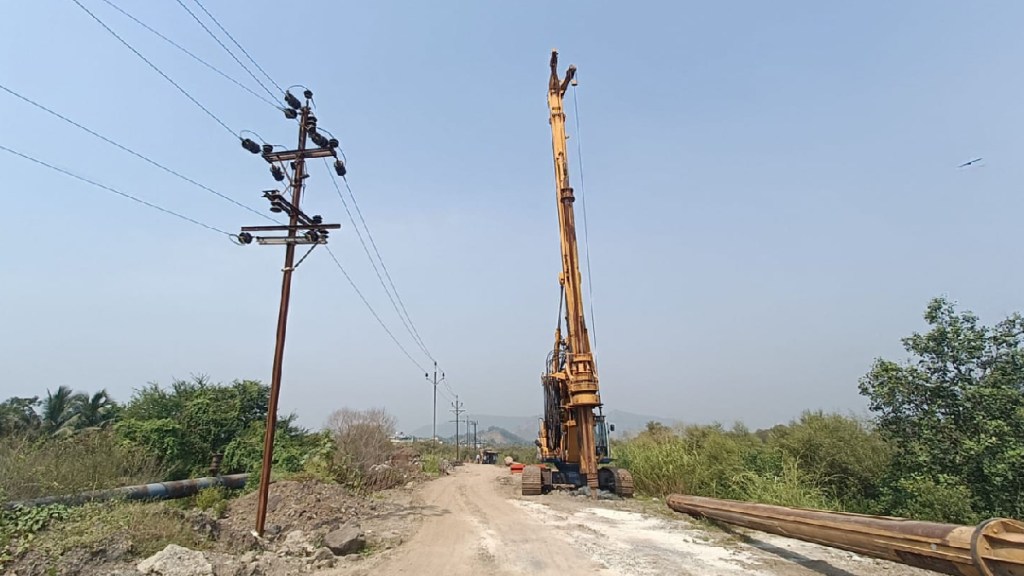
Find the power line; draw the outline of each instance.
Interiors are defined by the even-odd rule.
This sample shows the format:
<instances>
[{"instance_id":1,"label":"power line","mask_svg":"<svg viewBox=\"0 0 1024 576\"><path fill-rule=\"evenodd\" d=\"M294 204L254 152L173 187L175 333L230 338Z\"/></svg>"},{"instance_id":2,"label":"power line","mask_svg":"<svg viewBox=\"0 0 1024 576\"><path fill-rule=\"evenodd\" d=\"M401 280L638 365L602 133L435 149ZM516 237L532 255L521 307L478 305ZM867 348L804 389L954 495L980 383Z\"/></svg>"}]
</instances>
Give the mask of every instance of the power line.
<instances>
[{"instance_id":1,"label":"power line","mask_svg":"<svg viewBox=\"0 0 1024 576\"><path fill-rule=\"evenodd\" d=\"M272 98L276 97L251 70L243 63L235 55L202 21L193 11L186 6L182 0L177 0L178 4L191 15L194 20L237 62Z\"/></svg>"},{"instance_id":2,"label":"power line","mask_svg":"<svg viewBox=\"0 0 1024 576\"><path fill-rule=\"evenodd\" d=\"M7 147L0 144L0 149L17 156L60 173L131 200L148 207L183 220L229 237L233 235L216 227L204 223L184 215L157 205L74 173Z\"/></svg>"},{"instance_id":3,"label":"power line","mask_svg":"<svg viewBox=\"0 0 1024 576\"><path fill-rule=\"evenodd\" d=\"M71 0L98 23L107 31L169 82L191 101L232 135L237 137L237 134L215 115L160 69L109 27L103 21L87 8L78 0Z\"/></svg>"},{"instance_id":4,"label":"power line","mask_svg":"<svg viewBox=\"0 0 1024 576\"><path fill-rule=\"evenodd\" d=\"M103 1L122 14L171 45L218 74L262 101L278 109L281 107L271 100L270 100L246 86L236 79L210 64L192 52L172 40L163 34L141 21L137 18L112 2L111 0L103 0Z\"/></svg>"},{"instance_id":5,"label":"power line","mask_svg":"<svg viewBox=\"0 0 1024 576\"><path fill-rule=\"evenodd\" d=\"M408 313L393 281L376 245L371 232L367 225L356 200L353 192L346 177L342 177L354 205L371 244L394 294L412 329L414 338L427 356L432 360L434 360L418 332L413 321Z\"/></svg>"},{"instance_id":6,"label":"power line","mask_svg":"<svg viewBox=\"0 0 1024 576\"><path fill-rule=\"evenodd\" d=\"M417 345L430 360L434 360L430 353L416 336L414 331L407 322L394 298L388 288L380 271L369 250L357 223L351 212L338 183L333 171L324 158L324 165L328 167L328 171L339 198L357 234L359 240L368 259L369 259L379 281L400 320L407 331Z\"/></svg>"},{"instance_id":7,"label":"power line","mask_svg":"<svg viewBox=\"0 0 1024 576\"><path fill-rule=\"evenodd\" d=\"M425 373L428 371L414 359L386 325L370 304L343 267L328 245L326 248L329 255L359 297L380 325L396 345L403 353L421 372Z\"/></svg>"},{"instance_id":8,"label":"power line","mask_svg":"<svg viewBox=\"0 0 1024 576\"><path fill-rule=\"evenodd\" d=\"M271 221L276 220L254 209L208 187L129 148L33 100L1 84L0 89L25 102L110 144L158 168L231 203Z\"/></svg>"},{"instance_id":9,"label":"power line","mask_svg":"<svg viewBox=\"0 0 1024 576\"><path fill-rule=\"evenodd\" d=\"M274 80L270 75L266 73L263 69L249 54L204 6L199 0L194 0L195 2L200 8L227 36L260 72L269 79L272 84L277 88L280 93L285 92Z\"/></svg>"},{"instance_id":10,"label":"power line","mask_svg":"<svg viewBox=\"0 0 1024 576\"><path fill-rule=\"evenodd\" d=\"M582 151L582 140L577 92L577 87L574 80L573 89L574 113L576 127L577 157L580 167L580 193L583 216L585 245L585 254L587 273L587 282L591 324L594 340L594 349L596 354L598 347L596 320L594 313L594 303L592 289L592 283L587 215L585 195L584 174Z\"/></svg>"}]
</instances>

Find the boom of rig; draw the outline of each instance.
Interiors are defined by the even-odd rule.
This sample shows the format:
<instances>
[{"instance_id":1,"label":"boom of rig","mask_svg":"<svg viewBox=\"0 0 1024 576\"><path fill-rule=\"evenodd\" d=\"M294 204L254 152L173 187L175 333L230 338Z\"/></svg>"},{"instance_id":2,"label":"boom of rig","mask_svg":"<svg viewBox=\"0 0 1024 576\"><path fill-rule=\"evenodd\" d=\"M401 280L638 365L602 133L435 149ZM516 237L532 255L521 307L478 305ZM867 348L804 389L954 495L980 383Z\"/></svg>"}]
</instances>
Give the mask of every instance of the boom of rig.
<instances>
[{"instance_id":1,"label":"boom of rig","mask_svg":"<svg viewBox=\"0 0 1024 576\"><path fill-rule=\"evenodd\" d=\"M550 74L547 99L551 126L562 266L560 277L560 307L553 348L548 356L542 381L544 393L544 416L541 421L537 443L542 461L555 466L527 466L523 474L523 495L539 494L554 487L580 487L601 488L625 496L633 494L632 478L625 469L597 466L611 462L608 439L608 428L602 414L597 372L585 319L574 213L574 192L570 182L563 103L564 94L575 78L576 66L569 66L564 78L560 78L557 70L558 52L553 50L550 62ZM564 335L562 319L564 303Z\"/></svg>"}]
</instances>

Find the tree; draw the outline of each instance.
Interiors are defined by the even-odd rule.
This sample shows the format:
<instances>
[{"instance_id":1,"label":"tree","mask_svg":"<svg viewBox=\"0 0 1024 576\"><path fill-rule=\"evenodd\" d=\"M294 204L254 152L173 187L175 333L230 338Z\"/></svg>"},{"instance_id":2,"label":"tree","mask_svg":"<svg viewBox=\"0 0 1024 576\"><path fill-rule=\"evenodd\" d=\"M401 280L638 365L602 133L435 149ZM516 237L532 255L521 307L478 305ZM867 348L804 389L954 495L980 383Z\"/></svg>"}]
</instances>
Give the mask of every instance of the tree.
<instances>
[{"instance_id":1,"label":"tree","mask_svg":"<svg viewBox=\"0 0 1024 576\"><path fill-rule=\"evenodd\" d=\"M40 404L38 395L33 397L12 397L0 404L0 436L6 436L33 432L39 429L41 421L36 409Z\"/></svg>"},{"instance_id":2,"label":"tree","mask_svg":"<svg viewBox=\"0 0 1024 576\"><path fill-rule=\"evenodd\" d=\"M115 427L121 437L129 441L146 447L160 458L175 479L207 471L213 453L224 453L225 448L251 426L262 423L266 416L269 387L257 381L236 381L228 385L213 384L201 376L188 381L180 380L173 382L167 390L153 383L139 390L125 406Z\"/></svg>"},{"instance_id":3,"label":"tree","mask_svg":"<svg viewBox=\"0 0 1024 576\"><path fill-rule=\"evenodd\" d=\"M41 417L43 430L48 434L66 433L73 430L77 413L77 408L80 404L84 395L76 395L71 388L61 385L54 394L47 390L47 396L42 405L42 412Z\"/></svg>"},{"instance_id":4,"label":"tree","mask_svg":"<svg viewBox=\"0 0 1024 576\"><path fill-rule=\"evenodd\" d=\"M978 515L1024 517L1024 412L1024 319L1017 313L991 327L981 325L977 317L968 311L957 312L955 304L941 298L931 300L923 317L931 328L924 334L915 333L901 341L912 358L903 364L879 358L860 382L860 392L869 398L869 409L876 414L878 429L894 442L895 452L889 474L886 502L890 512L912 511L923 502L942 500L930 492L937 490L967 499L970 507L957 509L953 519L949 508L928 505L927 509L951 521L971 521Z\"/></svg>"},{"instance_id":5,"label":"tree","mask_svg":"<svg viewBox=\"0 0 1024 576\"><path fill-rule=\"evenodd\" d=\"M76 425L80 428L102 428L110 424L117 414L118 405L112 400L107 391L104 389L94 393L91 397L83 394L77 396L78 401L75 411L77 415Z\"/></svg>"}]
</instances>

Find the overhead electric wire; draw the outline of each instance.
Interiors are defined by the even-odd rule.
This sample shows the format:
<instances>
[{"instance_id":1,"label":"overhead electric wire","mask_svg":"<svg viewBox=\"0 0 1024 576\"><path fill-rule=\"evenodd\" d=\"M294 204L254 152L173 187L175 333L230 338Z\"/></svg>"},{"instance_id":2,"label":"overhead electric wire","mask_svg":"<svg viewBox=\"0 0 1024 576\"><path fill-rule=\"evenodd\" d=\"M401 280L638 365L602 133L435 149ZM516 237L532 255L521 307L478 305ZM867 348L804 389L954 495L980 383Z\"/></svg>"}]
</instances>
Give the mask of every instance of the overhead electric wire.
<instances>
[{"instance_id":1,"label":"overhead electric wire","mask_svg":"<svg viewBox=\"0 0 1024 576\"><path fill-rule=\"evenodd\" d=\"M194 0L195 2L200 8L241 51L258 70L276 87L282 95L284 91L274 80L249 54L234 38L226 29L205 7L199 0Z\"/></svg>"},{"instance_id":2,"label":"overhead electric wire","mask_svg":"<svg viewBox=\"0 0 1024 576\"><path fill-rule=\"evenodd\" d=\"M232 135L237 137L237 134L218 117L209 110L159 68L132 46L78 0L71 0L98 23L107 31L169 82L191 101Z\"/></svg>"},{"instance_id":3,"label":"overhead electric wire","mask_svg":"<svg viewBox=\"0 0 1024 576\"><path fill-rule=\"evenodd\" d=\"M347 179L343 179L361 222L387 278L394 292L394 298L385 283L376 264L372 258L345 200L333 172L328 165L328 172L351 222L383 288L404 326L416 344L429 359L436 362L419 335L396 289L389 273L382 259L353 194ZM328 248L330 256L362 301L366 305L380 325L408 359L420 369L424 369L411 355L390 330L370 304L335 256ZM205 7L200 0L193 0L199 7L249 60L279 91L284 92L280 85L268 74L230 33ZM255 76L194 13L185 6L181 0L176 0L221 46L227 52L269 93L266 87Z\"/></svg>"},{"instance_id":4,"label":"overhead electric wire","mask_svg":"<svg viewBox=\"0 0 1024 576\"><path fill-rule=\"evenodd\" d=\"M0 144L0 149L17 156L60 173L131 200L148 207L226 236L231 238L232 234L213 226L139 198L71 172Z\"/></svg>"},{"instance_id":5,"label":"overhead electric wire","mask_svg":"<svg viewBox=\"0 0 1024 576\"><path fill-rule=\"evenodd\" d=\"M103 1L122 14L158 37L231 82L262 101L272 106L277 109L281 107L273 101L256 92L236 79L220 70L192 52L177 43L158 31L154 29L120 7L115 4L110 0L103 0Z\"/></svg>"},{"instance_id":6,"label":"overhead electric wire","mask_svg":"<svg viewBox=\"0 0 1024 576\"><path fill-rule=\"evenodd\" d=\"M194 180L143 155L49 108L1 84L0 89L25 102L110 144L160 169L237 206L271 221L277 221L253 208L241 203Z\"/></svg>"},{"instance_id":7,"label":"overhead electric wire","mask_svg":"<svg viewBox=\"0 0 1024 576\"><path fill-rule=\"evenodd\" d=\"M406 321L402 314L396 301L392 294L388 289L380 270L370 253L369 249L346 201L339 185L333 171L325 158L324 162L328 169L328 173L344 208L356 232L364 251L369 259L379 281L401 322L414 341L429 359L433 361L434 359L426 348L417 337L414 331Z\"/></svg>"},{"instance_id":8,"label":"overhead electric wire","mask_svg":"<svg viewBox=\"0 0 1024 576\"><path fill-rule=\"evenodd\" d=\"M176 0L179 5L191 15L194 20L237 62L268 94L272 98L276 97L257 76L224 44L206 25L191 9L186 6L182 0Z\"/></svg>"},{"instance_id":9,"label":"overhead electric wire","mask_svg":"<svg viewBox=\"0 0 1024 576\"><path fill-rule=\"evenodd\" d=\"M414 337L418 344L427 356L433 361L434 359L419 334L411 317L408 313L386 266L382 258L376 245L371 232L367 225L359 207L347 178L343 176L342 178L348 191L360 220L366 232L374 251L394 294L412 329Z\"/></svg>"},{"instance_id":10,"label":"overhead electric wire","mask_svg":"<svg viewBox=\"0 0 1024 576\"><path fill-rule=\"evenodd\" d=\"M331 258L359 297L380 325L402 352L421 372L425 373L428 371L414 359L400 342L394 335L367 300L332 251L329 246L325 246Z\"/></svg>"},{"instance_id":11,"label":"overhead electric wire","mask_svg":"<svg viewBox=\"0 0 1024 576\"><path fill-rule=\"evenodd\" d=\"M577 157L580 167L580 193L583 216L585 245L585 256L587 271L587 281L591 326L593 334L595 355L598 348L596 321L594 314L594 301L593 297L588 228L584 179L584 170L582 152L582 140L577 92L577 87L574 83L573 90L574 113L576 128Z\"/></svg>"}]
</instances>

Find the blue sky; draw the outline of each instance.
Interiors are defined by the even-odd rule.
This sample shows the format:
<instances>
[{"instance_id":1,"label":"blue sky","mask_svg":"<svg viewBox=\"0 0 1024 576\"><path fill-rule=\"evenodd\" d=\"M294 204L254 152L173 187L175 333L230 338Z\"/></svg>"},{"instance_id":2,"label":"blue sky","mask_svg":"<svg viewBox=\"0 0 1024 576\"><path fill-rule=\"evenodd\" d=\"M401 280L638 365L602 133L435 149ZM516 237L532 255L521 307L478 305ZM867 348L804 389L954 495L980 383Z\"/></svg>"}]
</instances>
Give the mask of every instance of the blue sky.
<instances>
[{"instance_id":1,"label":"blue sky","mask_svg":"<svg viewBox=\"0 0 1024 576\"><path fill-rule=\"evenodd\" d=\"M577 67L600 376L606 407L699 422L744 420L754 427L771 425L812 409L864 411L855 383L876 357L903 357L898 339L920 328L927 299L946 294L991 322L1022 308L1019 227L1024 85L1016 71L1024 53L1018 27L1024 8L1013 2L709 3L517 2L304 2L206 0L205 5L280 85L305 84L315 91L320 124L339 137L349 160L349 179L386 264L420 333L471 413L525 415L541 410L539 377L554 328L559 257L545 92L550 48ZM0 152L6 180L0 359L0 396L40 394L61 384L92 390L105 387L121 400L144 383L204 372L216 380L269 379L282 256L280 248L234 246L223 237ZM263 163L68 0L5 4L0 30L0 83L244 203L264 209L259 192L274 185ZM281 407L317 427L334 408L385 406L408 428L430 422L430 387L374 320L325 253L316 251L296 274ZM0 143L231 232L260 219L0 92ZM292 124L268 106L154 37L98 0L80 0L234 130L251 129L274 143L292 144ZM421 365L428 365L391 309L322 165L313 167L306 210L344 224L331 246L380 316ZM173 1L120 2L120 6L257 91L259 86ZM958 170L957 164L981 156L984 166ZM570 166L579 192L579 158Z\"/></svg>"}]
</instances>

